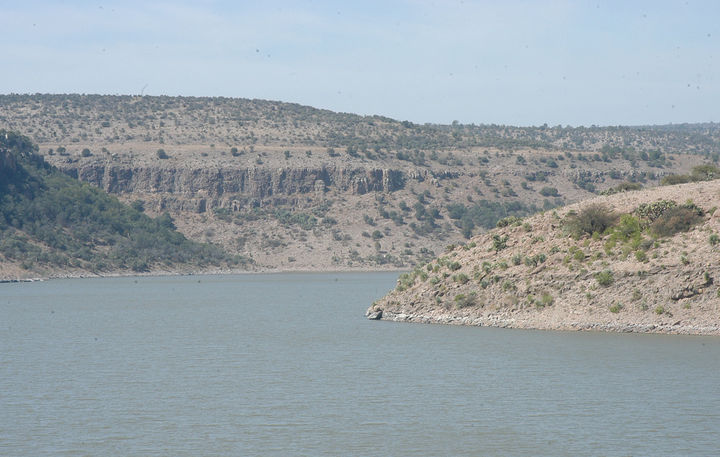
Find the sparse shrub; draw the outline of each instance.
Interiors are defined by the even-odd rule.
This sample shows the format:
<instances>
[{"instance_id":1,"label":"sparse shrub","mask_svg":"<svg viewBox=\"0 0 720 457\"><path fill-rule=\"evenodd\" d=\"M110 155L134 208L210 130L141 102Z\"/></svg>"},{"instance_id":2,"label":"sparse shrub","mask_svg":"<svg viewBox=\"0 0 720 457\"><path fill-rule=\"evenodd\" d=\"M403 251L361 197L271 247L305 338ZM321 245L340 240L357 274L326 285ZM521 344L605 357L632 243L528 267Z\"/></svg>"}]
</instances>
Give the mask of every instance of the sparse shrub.
<instances>
[{"instance_id":1,"label":"sparse shrub","mask_svg":"<svg viewBox=\"0 0 720 457\"><path fill-rule=\"evenodd\" d=\"M599 193L602 195L612 195L617 193L638 190L642 189L643 185L639 183L631 182L625 182L621 183L616 186Z\"/></svg>"},{"instance_id":2,"label":"sparse shrub","mask_svg":"<svg viewBox=\"0 0 720 457\"><path fill-rule=\"evenodd\" d=\"M665 313L665 309L664 306L660 305L658 305L654 310L657 315L661 315Z\"/></svg>"},{"instance_id":3,"label":"sparse shrub","mask_svg":"<svg viewBox=\"0 0 720 457\"><path fill-rule=\"evenodd\" d=\"M453 276L453 280L461 284L466 284L470 279L467 275L463 273L459 273L459 274Z\"/></svg>"},{"instance_id":4,"label":"sparse shrub","mask_svg":"<svg viewBox=\"0 0 720 457\"><path fill-rule=\"evenodd\" d=\"M637 261L642 262L646 262L647 260L647 255L645 251L641 250L637 250L636 252L635 250L635 257Z\"/></svg>"},{"instance_id":5,"label":"sparse shrub","mask_svg":"<svg viewBox=\"0 0 720 457\"><path fill-rule=\"evenodd\" d=\"M692 182L692 178L688 175L679 175L674 174L668 175L663 177L660 182L660 186L681 184L685 183Z\"/></svg>"},{"instance_id":6,"label":"sparse shrub","mask_svg":"<svg viewBox=\"0 0 720 457\"><path fill-rule=\"evenodd\" d=\"M506 227L512 225L519 225L522 219L522 218L515 216L508 216L501 219L496 223L496 227Z\"/></svg>"},{"instance_id":7,"label":"sparse shrub","mask_svg":"<svg viewBox=\"0 0 720 457\"><path fill-rule=\"evenodd\" d=\"M548 197L552 196L553 197L557 197L559 196L559 192L557 188L551 187L543 187L540 191L539 193L543 196Z\"/></svg>"},{"instance_id":8,"label":"sparse shrub","mask_svg":"<svg viewBox=\"0 0 720 457\"><path fill-rule=\"evenodd\" d=\"M455 271L460 269L461 268L461 264L459 262L455 261L448 264L448 268L452 271Z\"/></svg>"},{"instance_id":9,"label":"sparse shrub","mask_svg":"<svg viewBox=\"0 0 720 457\"><path fill-rule=\"evenodd\" d=\"M582 262L585 260L586 255L583 250L575 246L572 246L569 251L572 253L572 257L575 261Z\"/></svg>"},{"instance_id":10,"label":"sparse shrub","mask_svg":"<svg viewBox=\"0 0 720 457\"><path fill-rule=\"evenodd\" d=\"M472 292L468 294L459 294L455 296L453 300L457 308L463 308L476 305L477 294L474 292Z\"/></svg>"},{"instance_id":11,"label":"sparse shrub","mask_svg":"<svg viewBox=\"0 0 720 457\"><path fill-rule=\"evenodd\" d=\"M535 267L539 265L540 264L545 262L547 258L545 254L541 253L540 253L533 256L527 256L524 258L524 262L526 266L531 267Z\"/></svg>"},{"instance_id":12,"label":"sparse shrub","mask_svg":"<svg viewBox=\"0 0 720 457\"><path fill-rule=\"evenodd\" d=\"M702 218L702 210L698 211L685 205L671 208L666 211L654 221L650 227L655 234L662 237L671 236L677 233L687 231L699 223Z\"/></svg>"},{"instance_id":13,"label":"sparse shrub","mask_svg":"<svg viewBox=\"0 0 720 457\"><path fill-rule=\"evenodd\" d=\"M396 291L402 292L415 284L416 275L412 273L405 273L401 274L397 281Z\"/></svg>"},{"instance_id":14,"label":"sparse shrub","mask_svg":"<svg viewBox=\"0 0 720 457\"><path fill-rule=\"evenodd\" d=\"M615 313L619 313L624 307L622 304L618 303L609 307L610 312Z\"/></svg>"},{"instance_id":15,"label":"sparse shrub","mask_svg":"<svg viewBox=\"0 0 720 457\"><path fill-rule=\"evenodd\" d=\"M642 294L640 290L638 289L634 289L632 295L632 301L637 301L641 299L642 298Z\"/></svg>"},{"instance_id":16,"label":"sparse shrub","mask_svg":"<svg viewBox=\"0 0 720 457\"><path fill-rule=\"evenodd\" d=\"M543 307L547 306L551 306L554 302L554 298L551 294L547 292L543 292L542 297L541 295L540 303Z\"/></svg>"},{"instance_id":17,"label":"sparse shrub","mask_svg":"<svg viewBox=\"0 0 720 457\"><path fill-rule=\"evenodd\" d=\"M614 276L612 271L608 270L601 271L603 272L599 272L594 276L598 284L604 287L610 286L614 281Z\"/></svg>"},{"instance_id":18,"label":"sparse shrub","mask_svg":"<svg viewBox=\"0 0 720 457\"><path fill-rule=\"evenodd\" d=\"M521 264L523 260L523 256L521 254L517 254L512 256L512 261L513 265L519 265Z\"/></svg>"},{"instance_id":19,"label":"sparse shrub","mask_svg":"<svg viewBox=\"0 0 720 457\"><path fill-rule=\"evenodd\" d=\"M497 235L499 234L495 234L492 236L493 242L493 249L497 252L506 248L509 237L508 235L503 236Z\"/></svg>"},{"instance_id":20,"label":"sparse shrub","mask_svg":"<svg viewBox=\"0 0 720 457\"><path fill-rule=\"evenodd\" d=\"M715 179L720 178L720 169L714 165L708 164L704 164L693 167L691 174L693 181L707 181Z\"/></svg>"},{"instance_id":21,"label":"sparse shrub","mask_svg":"<svg viewBox=\"0 0 720 457\"><path fill-rule=\"evenodd\" d=\"M711 246L716 246L719 242L720 244L720 237L718 234L712 233L709 238L709 242Z\"/></svg>"},{"instance_id":22,"label":"sparse shrub","mask_svg":"<svg viewBox=\"0 0 720 457\"><path fill-rule=\"evenodd\" d=\"M601 233L614 224L617 219L617 215L612 210L601 204L592 204L583 208L577 213L568 214L563 223L566 230L575 237L578 238L584 235L591 235L596 232Z\"/></svg>"}]
</instances>

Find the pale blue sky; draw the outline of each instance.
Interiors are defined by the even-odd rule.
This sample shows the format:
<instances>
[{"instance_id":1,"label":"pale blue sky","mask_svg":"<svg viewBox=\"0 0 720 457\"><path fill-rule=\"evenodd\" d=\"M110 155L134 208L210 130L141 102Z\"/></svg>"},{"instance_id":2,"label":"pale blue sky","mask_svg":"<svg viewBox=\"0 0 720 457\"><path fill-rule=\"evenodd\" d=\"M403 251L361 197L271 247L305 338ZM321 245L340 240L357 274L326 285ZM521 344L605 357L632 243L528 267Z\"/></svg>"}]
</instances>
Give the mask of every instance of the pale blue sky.
<instances>
[{"instance_id":1,"label":"pale blue sky","mask_svg":"<svg viewBox=\"0 0 720 457\"><path fill-rule=\"evenodd\" d=\"M224 96L278 100L361 114L376 114L414 122L528 125L630 125L720 121L720 1L445 1L401 0L349 2L311 1L124 1L0 1L0 93L83 93Z\"/></svg>"}]
</instances>

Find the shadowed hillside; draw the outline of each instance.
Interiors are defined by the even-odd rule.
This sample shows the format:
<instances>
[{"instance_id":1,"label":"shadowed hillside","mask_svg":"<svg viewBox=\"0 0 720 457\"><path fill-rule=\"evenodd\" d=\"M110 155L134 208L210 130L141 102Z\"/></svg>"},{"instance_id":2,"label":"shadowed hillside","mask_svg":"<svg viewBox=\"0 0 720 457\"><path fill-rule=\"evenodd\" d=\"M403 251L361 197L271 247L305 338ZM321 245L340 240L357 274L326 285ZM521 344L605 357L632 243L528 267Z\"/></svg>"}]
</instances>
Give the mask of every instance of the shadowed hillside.
<instances>
[{"instance_id":1,"label":"shadowed hillside","mask_svg":"<svg viewBox=\"0 0 720 457\"><path fill-rule=\"evenodd\" d=\"M27 138L8 131L0 131L0 259L2 263L2 277L51 276L57 274L100 274L111 272L181 271L196 268L243 266L247 260L228 256L219 247L190 241L174 229L172 219L166 213L154 219L142 213L141 209L127 206L97 188L74 180L47 163L36 153L37 147Z\"/></svg>"}]
</instances>

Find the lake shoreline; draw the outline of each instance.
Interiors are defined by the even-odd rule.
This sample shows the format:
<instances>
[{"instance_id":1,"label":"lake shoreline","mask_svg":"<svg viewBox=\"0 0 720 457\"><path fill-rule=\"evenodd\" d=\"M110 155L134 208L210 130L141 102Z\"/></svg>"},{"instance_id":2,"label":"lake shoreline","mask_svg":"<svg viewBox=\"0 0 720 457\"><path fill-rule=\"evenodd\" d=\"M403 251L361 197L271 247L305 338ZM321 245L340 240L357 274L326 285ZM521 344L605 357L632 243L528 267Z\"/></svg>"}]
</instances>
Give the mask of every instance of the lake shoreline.
<instances>
[{"instance_id":1,"label":"lake shoreline","mask_svg":"<svg viewBox=\"0 0 720 457\"><path fill-rule=\"evenodd\" d=\"M393 268L348 267L330 269L326 268L308 269L288 269L258 268L253 270L218 268L220 269L189 269L153 270L147 272L117 271L96 273L85 271L59 272L39 276L33 275L12 274L5 272L0 272L0 283L20 283L37 282L60 279L104 278L127 277L187 276L234 275L281 274L296 273L369 273L390 272L399 273L408 271L407 267L403 269Z\"/></svg>"},{"instance_id":2,"label":"lake shoreline","mask_svg":"<svg viewBox=\"0 0 720 457\"><path fill-rule=\"evenodd\" d=\"M475 315L461 315L449 313L412 313L383 311L379 318L370 308L366 314L367 319L408 323L442 325L454 325L529 330L617 333L640 333L690 335L699 336L720 336L720 325L699 325L685 324L681 321L653 323L638 322L633 319L609 321L588 318L581 320L556 321L552 323L539 321L531 315L505 316L499 314Z\"/></svg>"}]
</instances>

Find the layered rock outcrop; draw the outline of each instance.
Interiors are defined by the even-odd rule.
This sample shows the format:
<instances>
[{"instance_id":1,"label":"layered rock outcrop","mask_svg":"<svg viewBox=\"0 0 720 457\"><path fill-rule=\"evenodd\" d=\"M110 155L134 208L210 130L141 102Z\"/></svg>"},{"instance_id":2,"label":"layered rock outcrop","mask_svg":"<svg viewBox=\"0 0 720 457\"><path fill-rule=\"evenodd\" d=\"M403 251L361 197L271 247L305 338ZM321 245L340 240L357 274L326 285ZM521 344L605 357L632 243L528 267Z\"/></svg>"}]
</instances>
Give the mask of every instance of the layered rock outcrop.
<instances>
[{"instance_id":1,"label":"layered rock outcrop","mask_svg":"<svg viewBox=\"0 0 720 457\"><path fill-rule=\"evenodd\" d=\"M178 209L203 212L210 206L214 206L232 196L248 199L260 199L322 193L331 190L358 195L376 191L392 192L403 188L407 178L404 172L400 170L373 168L340 168L329 166L314 168L200 168L139 167L97 163L62 168L69 175L99 187L110 193L167 194L178 194L185 197L184 207Z\"/></svg>"}]
</instances>

